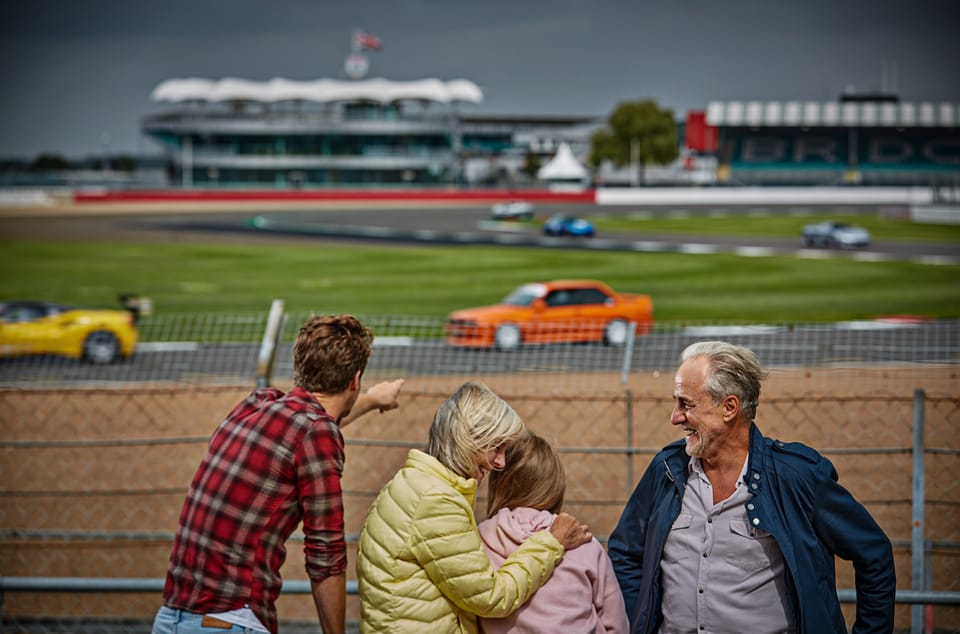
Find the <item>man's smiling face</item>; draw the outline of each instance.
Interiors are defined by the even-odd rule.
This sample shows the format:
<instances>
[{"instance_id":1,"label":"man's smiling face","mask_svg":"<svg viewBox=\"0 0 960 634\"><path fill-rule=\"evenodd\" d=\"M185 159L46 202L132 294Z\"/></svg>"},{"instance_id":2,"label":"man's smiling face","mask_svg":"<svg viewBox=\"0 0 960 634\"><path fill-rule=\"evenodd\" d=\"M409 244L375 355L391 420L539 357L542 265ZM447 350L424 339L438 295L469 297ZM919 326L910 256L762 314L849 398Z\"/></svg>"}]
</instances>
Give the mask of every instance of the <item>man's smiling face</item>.
<instances>
[{"instance_id":1,"label":"man's smiling face","mask_svg":"<svg viewBox=\"0 0 960 634\"><path fill-rule=\"evenodd\" d=\"M686 436L686 454L708 460L716 456L724 444L730 428L724 423L722 404L717 403L703 390L707 368L707 358L697 357L684 362L676 372L674 394L675 403L671 416L671 424L680 426Z\"/></svg>"}]
</instances>

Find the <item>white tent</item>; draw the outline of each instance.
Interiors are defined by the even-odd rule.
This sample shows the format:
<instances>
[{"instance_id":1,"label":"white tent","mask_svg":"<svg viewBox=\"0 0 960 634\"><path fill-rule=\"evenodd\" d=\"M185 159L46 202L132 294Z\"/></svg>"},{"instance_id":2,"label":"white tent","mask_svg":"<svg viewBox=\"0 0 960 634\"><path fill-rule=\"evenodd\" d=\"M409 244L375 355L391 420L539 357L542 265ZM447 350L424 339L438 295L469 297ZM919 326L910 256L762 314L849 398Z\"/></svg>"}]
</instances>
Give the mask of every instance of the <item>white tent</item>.
<instances>
[{"instance_id":1,"label":"white tent","mask_svg":"<svg viewBox=\"0 0 960 634\"><path fill-rule=\"evenodd\" d=\"M570 181L582 181L588 179L588 171L574 156L568 143L564 142L560 145L556 154L553 158L539 169L537 175L540 180Z\"/></svg>"}]
</instances>

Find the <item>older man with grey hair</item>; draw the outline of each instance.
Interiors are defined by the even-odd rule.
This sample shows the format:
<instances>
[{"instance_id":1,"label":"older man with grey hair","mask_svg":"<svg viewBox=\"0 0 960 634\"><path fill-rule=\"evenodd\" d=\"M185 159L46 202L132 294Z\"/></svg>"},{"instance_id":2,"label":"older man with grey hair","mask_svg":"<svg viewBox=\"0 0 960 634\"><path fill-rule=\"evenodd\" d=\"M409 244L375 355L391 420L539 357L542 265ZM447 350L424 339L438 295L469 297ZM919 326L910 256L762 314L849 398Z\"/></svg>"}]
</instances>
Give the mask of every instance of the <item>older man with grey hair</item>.
<instances>
[{"instance_id":1,"label":"older man with grey hair","mask_svg":"<svg viewBox=\"0 0 960 634\"><path fill-rule=\"evenodd\" d=\"M609 552L622 590L634 634L724 632L824 634L847 632L836 591L835 556L852 561L855 570L857 603L853 633L892 632L896 584L891 543L864 507L840 484L832 463L808 446L765 438L754 422L765 372L753 351L726 342L708 341L692 344L683 351L675 380L671 424L681 429L684 438L664 448L654 457L626 506L609 542Z\"/></svg>"}]
</instances>

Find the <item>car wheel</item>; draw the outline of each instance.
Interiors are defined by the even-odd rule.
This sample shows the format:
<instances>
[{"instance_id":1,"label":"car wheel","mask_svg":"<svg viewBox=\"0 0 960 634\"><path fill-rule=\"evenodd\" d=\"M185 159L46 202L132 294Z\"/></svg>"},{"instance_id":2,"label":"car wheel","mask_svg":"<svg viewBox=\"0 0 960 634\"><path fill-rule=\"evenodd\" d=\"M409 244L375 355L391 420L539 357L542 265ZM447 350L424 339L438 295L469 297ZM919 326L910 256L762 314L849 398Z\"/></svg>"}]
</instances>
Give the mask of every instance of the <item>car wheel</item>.
<instances>
[{"instance_id":1,"label":"car wheel","mask_svg":"<svg viewBox=\"0 0 960 634\"><path fill-rule=\"evenodd\" d=\"M498 327L495 333L495 345L497 349L504 351L514 350L520 346L521 342L521 337L519 328L513 324L505 324Z\"/></svg>"},{"instance_id":2,"label":"car wheel","mask_svg":"<svg viewBox=\"0 0 960 634\"><path fill-rule=\"evenodd\" d=\"M609 322L606 326L603 340L606 345L615 346L619 347L624 345L627 339L629 326L627 322L623 320L617 319Z\"/></svg>"},{"instance_id":3,"label":"car wheel","mask_svg":"<svg viewBox=\"0 0 960 634\"><path fill-rule=\"evenodd\" d=\"M87 336L84 342L83 349L83 357L88 361L95 364L108 364L113 362L118 358L120 350L119 341L113 333L101 330L102 331L95 331Z\"/></svg>"}]
</instances>

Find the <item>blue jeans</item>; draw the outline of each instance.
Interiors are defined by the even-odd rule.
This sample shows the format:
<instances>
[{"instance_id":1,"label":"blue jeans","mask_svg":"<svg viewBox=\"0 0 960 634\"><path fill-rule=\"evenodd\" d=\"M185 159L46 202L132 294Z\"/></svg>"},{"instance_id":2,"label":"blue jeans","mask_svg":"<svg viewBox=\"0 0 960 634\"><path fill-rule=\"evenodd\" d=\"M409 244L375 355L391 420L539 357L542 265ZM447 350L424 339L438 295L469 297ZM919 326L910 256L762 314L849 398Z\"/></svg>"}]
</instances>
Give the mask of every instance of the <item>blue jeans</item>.
<instances>
[{"instance_id":1,"label":"blue jeans","mask_svg":"<svg viewBox=\"0 0 960 634\"><path fill-rule=\"evenodd\" d=\"M225 634L229 633L240 634L263 634L258 631L236 625L229 629L206 627L200 625L203 615L190 612L184 610L174 609L162 606L158 611L153 624L152 634Z\"/></svg>"}]
</instances>

